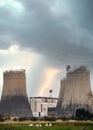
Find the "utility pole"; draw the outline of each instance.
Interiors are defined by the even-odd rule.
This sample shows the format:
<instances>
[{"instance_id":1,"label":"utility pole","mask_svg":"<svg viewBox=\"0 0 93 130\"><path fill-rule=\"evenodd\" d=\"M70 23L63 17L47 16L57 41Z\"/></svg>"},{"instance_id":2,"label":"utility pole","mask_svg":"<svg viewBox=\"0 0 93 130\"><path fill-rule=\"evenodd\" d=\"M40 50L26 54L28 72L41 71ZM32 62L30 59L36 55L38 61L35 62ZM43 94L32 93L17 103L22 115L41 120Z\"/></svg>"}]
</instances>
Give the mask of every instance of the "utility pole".
<instances>
[{"instance_id":1,"label":"utility pole","mask_svg":"<svg viewBox=\"0 0 93 130\"><path fill-rule=\"evenodd\" d=\"M49 91L50 95L50 99L51 97L51 95L53 91L51 88Z\"/></svg>"}]
</instances>

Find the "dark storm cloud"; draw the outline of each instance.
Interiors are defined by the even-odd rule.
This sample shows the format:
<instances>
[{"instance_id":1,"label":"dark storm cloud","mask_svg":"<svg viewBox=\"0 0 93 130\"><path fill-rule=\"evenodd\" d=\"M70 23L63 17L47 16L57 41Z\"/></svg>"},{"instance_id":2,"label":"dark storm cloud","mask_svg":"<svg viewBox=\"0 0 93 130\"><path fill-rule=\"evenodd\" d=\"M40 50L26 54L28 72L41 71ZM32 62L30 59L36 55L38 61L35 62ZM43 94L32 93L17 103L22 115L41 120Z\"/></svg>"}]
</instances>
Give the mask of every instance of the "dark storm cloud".
<instances>
[{"instance_id":1,"label":"dark storm cloud","mask_svg":"<svg viewBox=\"0 0 93 130\"><path fill-rule=\"evenodd\" d=\"M80 26L92 31L93 31L93 0L69 0L71 1L67 0L65 1L68 6L69 4L69 7L71 11L71 12L74 16L76 20L76 22L78 22Z\"/></svg>"},{"instance_id":2,"label":"dark storm cloud","mask_svg":"<svg viewBox=\"0 0 93 130\"><path fill-rule=\"evenodd\" d=\"M93 2L89 0L87 4L87 0L81 0L83 1L77 0L70 0L70 2L65 0L19 0L20 4L24 7L23 13L20 14L19 17L9 10L9 8L5 7L1 7L0 10L0 34L4 36L9 36L12 41L15 40L20 46L21 47L25 48L29 48L34 51L35 51L44 55L48 58L49 64L58 65L66 64L70 63L75 64L92 64L93 60L92 58L93 52L93 47L92 42L93 44L93 38L91 33L90 35L90 30L87 29L87 23L92 23L93 22L89 22L92 20L91 14L88 12L91 12L91 9L89 10L90 7ZM7 45L12 44L12 42L10 41L0 40L2 41L0 44L5 47ZM89 19L86 18L89 13L90 15ZM92 24L89 26L91 27L93 25ZM84 25L83 27L83 23L84 21ZM4 43L3 45L1 44Z\"/></svg>"}]
</instances>

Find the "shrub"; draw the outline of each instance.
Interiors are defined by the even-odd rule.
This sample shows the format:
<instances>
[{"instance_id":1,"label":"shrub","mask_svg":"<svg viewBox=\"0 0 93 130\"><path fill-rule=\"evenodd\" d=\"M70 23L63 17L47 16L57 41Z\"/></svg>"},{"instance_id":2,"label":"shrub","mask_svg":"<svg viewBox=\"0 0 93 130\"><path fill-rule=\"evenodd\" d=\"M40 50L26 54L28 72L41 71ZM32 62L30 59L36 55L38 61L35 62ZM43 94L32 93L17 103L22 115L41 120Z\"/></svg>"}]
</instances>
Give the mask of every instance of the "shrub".
<instances>
[{"instance_id":1,"label":"shrub","mask_svg":"<svg viewBox=\"0 0 93 130\"><path fill-rule=\"evenodd\" d=\"M5 120L3 115L1 113L0 115L0 121L4 121Z\"/></svg>"},{"instance_id":2,"label":"shrub","mask_svg":"<svg viewBox=\"0 0 93 130\"><path fill-rule=\"evenodd\" d=\"M19 121L23 121L27 120L27 117L21 117L20 116Z\"/></svg>"},{"instance_id":3,"label":"shrub","mask_svg":"<svg viewBox=\"0 0 93 130\"><path fill-rule=\"evenodd\" d=\"M77 109L76 112L76 118L79 120L89 120L93 119L93 114L88 111L84 110L86 109L81 108L79 109Z\"/></svg>"},{"instance_id":4,"label":"shrub","mask_svg":"<svg viewBox=\"0 0 93 130\"><path fill-rule=\"evenodd\" d=\"M56 121L56 118L54 117L49 117L45 116L44 119L46 121Z\"/></svg>"},{"instance_id":5,"label":"shrub","mask_svg":"<svg viewBox=\"0 0 93 130\"><path fill-rule=\"evenodd\" d=\"M31 117L30 120L35 121L39 120L38 119L37 117Z\"/></svg>"}]
</instances>

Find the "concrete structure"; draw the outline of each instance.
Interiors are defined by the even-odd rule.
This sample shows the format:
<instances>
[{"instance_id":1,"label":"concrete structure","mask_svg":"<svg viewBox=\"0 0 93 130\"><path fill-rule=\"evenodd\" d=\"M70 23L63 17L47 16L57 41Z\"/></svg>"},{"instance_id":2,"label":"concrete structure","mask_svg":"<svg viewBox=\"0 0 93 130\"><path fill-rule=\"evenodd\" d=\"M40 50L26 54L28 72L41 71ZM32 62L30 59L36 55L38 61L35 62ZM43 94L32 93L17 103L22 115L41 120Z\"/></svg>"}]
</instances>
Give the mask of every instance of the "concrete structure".
<instances>
[{"instance_id":1,"label":"concrete structure","mask_svg":"<svg viewBox=\"0 0 93 130\"><path fill-rule=\"evenodd\" d=\"M48 116L48 108L56 108L57 102L57 98L47 97L30 97L30 101L32 112L34 117L41 117ZM51 113L52 115L52 112Z\"/></svg>"},{"instance_id":2,"label":"concrete structure","mask_svg":"<svg viewBox=\"0 0 93 130\"><path fill-rule=\"evenodd\" d=\"M28 117L32 116L32 111L31 113L30 105L28 101L26 89L26 81L25 70L20 70L18 71L5 71L3 74L3 88L1 100L0 105L0 113L3 114L8 115L14 117L12 116L21 117L26 117L30 116Z\"/></svg>"},{"instance_id":3,"label":"concrete structure","mask_svg":"<svg viewBox=\"0 0 93 130\"><path fill-rule=\"evenodd\" d=\"M68 117L75 116L76 110L79 108L84 108L84 109L89 111L92 112L93 110L93 105L91 101L92 101L93 97L91 89L90 80L90 73L88 69L84 66L80 66L80 67L73 70L71 70L71 66L67 66L67 73L66 78L64 78L61 82L59 97L56 109L56 115L59 116L66 116Z\"/></svg>"}]
</instances>

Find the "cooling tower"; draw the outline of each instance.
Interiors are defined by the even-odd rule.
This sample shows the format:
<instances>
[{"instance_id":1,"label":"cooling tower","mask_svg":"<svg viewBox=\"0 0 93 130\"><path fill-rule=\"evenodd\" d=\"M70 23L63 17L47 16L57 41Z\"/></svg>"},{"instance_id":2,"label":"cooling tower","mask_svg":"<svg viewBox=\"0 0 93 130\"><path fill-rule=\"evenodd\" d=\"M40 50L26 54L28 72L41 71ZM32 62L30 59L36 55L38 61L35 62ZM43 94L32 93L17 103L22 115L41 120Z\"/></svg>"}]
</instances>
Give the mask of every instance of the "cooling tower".
<instances>
[{"instance_id":1,"label":"cooling tower","mask_svg":"<svg viewBox=\"0 0 93 130\"><path fill-rule=\"evenodd\" d=\"M12 116L23 117L31 117L32 115L32 114L28 100L26 90L26 83L25 70L21 70L17 71L5 71L3 74L3 89L0 105L0 113L3 114Z\"/></svg>"},{"instance_id":2,"label":"cooling tower","mask_svg":"<svg viewBox=\"0 0 93 130\"><path fill-rule=\"evenodd\" d=\"M80 108L84 108L84 109L89 111L92 112L92 110L93 106L91 105L92 93L90 83L90 73L88 69L84 66L80 66L79 68L73 70L72 71L70 67L69 71L67 68L67 71L66 78L61 81L61 83L59 97L56 109L56 115L59 116L64 117L64 116L68 117L75 116L76 110Z\"/></svg>"}]
</instances>

